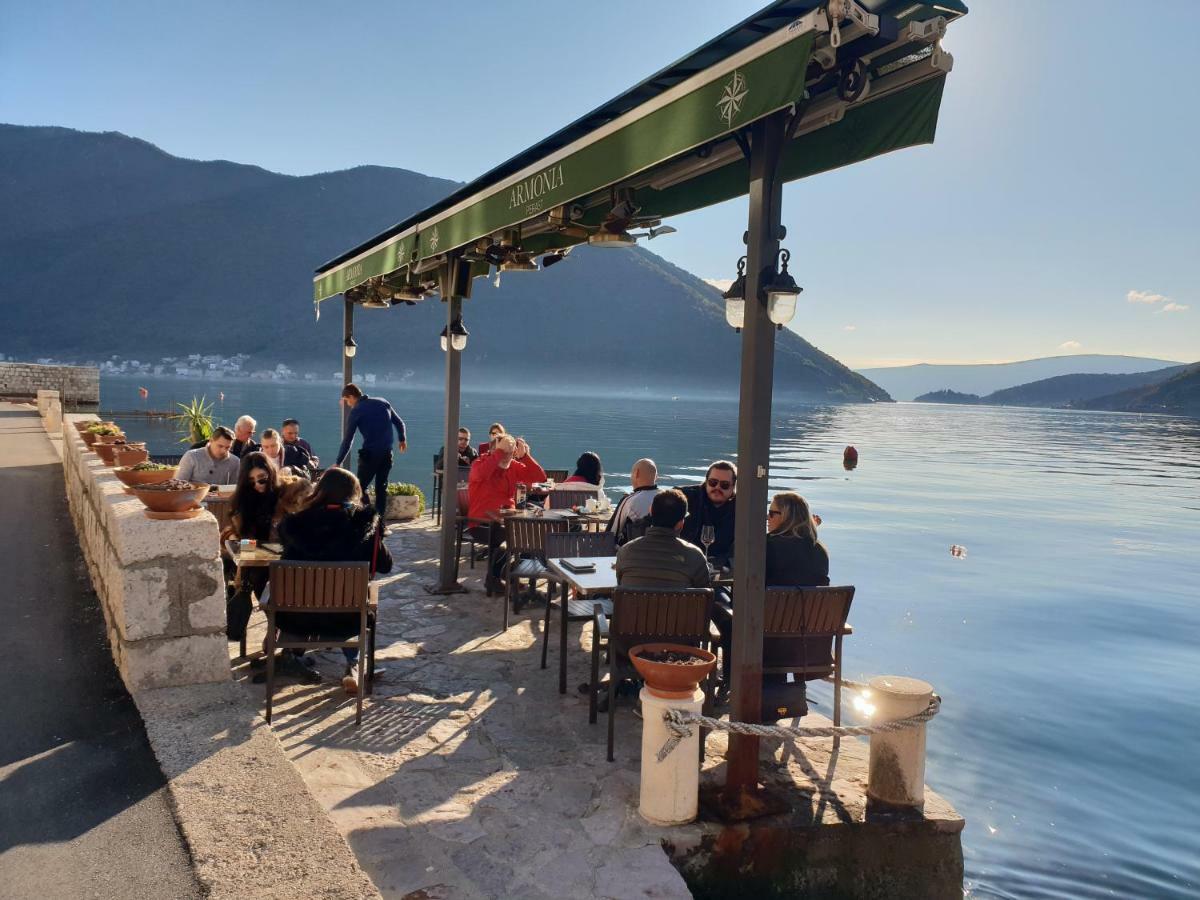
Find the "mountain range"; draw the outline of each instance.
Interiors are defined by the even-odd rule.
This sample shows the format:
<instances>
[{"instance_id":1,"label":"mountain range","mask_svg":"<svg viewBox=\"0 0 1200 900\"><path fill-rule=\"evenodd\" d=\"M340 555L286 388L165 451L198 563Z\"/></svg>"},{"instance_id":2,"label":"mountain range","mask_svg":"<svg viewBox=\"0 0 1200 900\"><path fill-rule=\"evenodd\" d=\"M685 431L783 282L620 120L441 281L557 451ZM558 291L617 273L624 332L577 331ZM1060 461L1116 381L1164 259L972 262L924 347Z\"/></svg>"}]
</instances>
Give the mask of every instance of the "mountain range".
<instances>
[{"instance_id":1,"label":"mountain range","mask_svg":"<svg viewBox=\"0 0 1200 900\"><path fill-rule=\"evenodd\" d=\"M226 161L194 161L173 156L146 142L114 132L90 133L61 128L0 125L0 352L23 358L50 356L80 361L106 359L111 353L142 360L190 354L249 354L255 362L329 375L341 365L342 304L336 299L322 304L323 315L315 322L310 281L314 267L451 192L460 184L397 168L368 166L298 178ZM629 251L579 249L549 271L505 274L498 288L480 278L463 310L471 335L463 360L464 383L514 384L524 388L611 385L677 394L691 389L733 393L738 385L740 337L726 325L718 290L642 248ZM445 323L444 307L433 298L414 306L356 312L357 365L363 370L408 372L414 382L438 384L445 369L438 336ZM778 334L775 390L782 396L817 402L890 401L887 392L786 329Z\"/></svg>"},{"instance_id":2,"label":"mountain range","mask_svg":"<svg viewBox=\"0 0 1200 900\"><path fill-rule=\"evenodd\" d=\"M859 373L883 387L897 400L911 400L931 392L947 391L981 396L1059 376L1083 374L1136 374L1181 365L1181 361L1116 355L1078 354L993 364L921 364L899 367L858 369Z\"/></svg>"}]
</instances>

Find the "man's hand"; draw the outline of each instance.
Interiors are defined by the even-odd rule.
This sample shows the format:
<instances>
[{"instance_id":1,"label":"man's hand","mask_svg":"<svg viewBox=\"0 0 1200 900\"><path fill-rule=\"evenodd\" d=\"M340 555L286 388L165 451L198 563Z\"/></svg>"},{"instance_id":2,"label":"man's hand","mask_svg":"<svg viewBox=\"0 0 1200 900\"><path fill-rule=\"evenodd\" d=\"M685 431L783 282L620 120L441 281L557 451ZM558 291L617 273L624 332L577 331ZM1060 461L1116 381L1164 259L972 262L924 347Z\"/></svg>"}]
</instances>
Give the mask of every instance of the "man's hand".
<instances>
[{"instance_id":1,"label":"man's hand","mask_svg":"<svg viewBox=\"0 0 1200 900\"><path fill-rule=\"evenodd\" d=\"M400 441L398 444L398 448L400 453L406 453L408 448L407 441Z\"/></svg>"},{"instance_id":2,"label":"man's hand","mask_svg":"<svg viewBox=\"0 0 1200 900\"><path fill-rule=\"evenodd\" d=\"M514 453L514 458L519 459L523 459L530 453L530 448L523 438L517 438Z\"/></svg>"}]
</instances>

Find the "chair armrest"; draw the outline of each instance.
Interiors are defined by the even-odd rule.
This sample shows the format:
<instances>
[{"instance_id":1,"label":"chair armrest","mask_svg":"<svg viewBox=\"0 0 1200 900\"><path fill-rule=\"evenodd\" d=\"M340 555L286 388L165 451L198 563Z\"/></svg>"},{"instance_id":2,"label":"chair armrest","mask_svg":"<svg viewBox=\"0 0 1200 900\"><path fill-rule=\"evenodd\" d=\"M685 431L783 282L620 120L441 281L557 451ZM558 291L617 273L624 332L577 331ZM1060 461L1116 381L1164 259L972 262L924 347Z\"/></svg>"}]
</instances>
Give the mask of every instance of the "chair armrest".
<instances>
[{"instance_id":1,"label":"chair armrest","mask_svg":"<svg viewBox=\"0 0 1200 900\"><path fill-rule=\"evenodd\" d=\"M602 605L598 603L594 605L593 614L593 620L596 633L597 636L607 638L609 634L609 625L608 618L605 614Z\"/></svg>"},{"instance_id":2,"label":"chair armrest","mask_svg":"<svg viewBox=\"0 0 1200 900\"><path fill-rule=\"evenodd\" d=\"M852 626L847 622L838 633L844 636L847 635L852 635L854 632Z\"/></svg>"}]
</instances>

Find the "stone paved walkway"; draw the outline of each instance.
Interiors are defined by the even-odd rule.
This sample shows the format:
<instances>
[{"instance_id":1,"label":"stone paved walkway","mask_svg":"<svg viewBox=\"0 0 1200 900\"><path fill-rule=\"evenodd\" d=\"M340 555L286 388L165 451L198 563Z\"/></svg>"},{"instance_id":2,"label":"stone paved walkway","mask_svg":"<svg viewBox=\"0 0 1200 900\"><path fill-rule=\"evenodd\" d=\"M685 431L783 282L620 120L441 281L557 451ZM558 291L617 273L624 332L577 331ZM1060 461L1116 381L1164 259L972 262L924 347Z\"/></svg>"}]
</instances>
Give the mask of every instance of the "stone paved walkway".
<instances>
[{"instance_id":1,"label":"stone paved walkway","mask_svg":"<svg viewBox=\"0 0 1200 900\"><path fill-rule=\"evenodd\" d=\"M537 610L517 616L507 633L500 634L502 609L498 598L485 598L476 577L467 578L472 593L442 598L426 594L422 586L435 570L435 534L422 519L418 525L395 528L387 541L397 564L382 590L377 665L385 669L365 707L362 726L353 727L353 703L329 685L307 686L281 680L273 727L291 758L385 897L444 898L689 898L688 888L661 848L661 831L646 826L636 814L640 731L629 707L618 708L617 764L604 761L604 725L588 726L586 699L557 692L557 649L552 639L549 669L541 671ZM580 649L579 626L572 631L569 684L573 687L587 678L588 655ZM336 683L340 654L321 654L321 669ZM260 643L265 624L257 615L251 646ZM260 698L263 687L245 683ZM247 678L244 666L234 676Z\"/></svg>"}]
</instances>

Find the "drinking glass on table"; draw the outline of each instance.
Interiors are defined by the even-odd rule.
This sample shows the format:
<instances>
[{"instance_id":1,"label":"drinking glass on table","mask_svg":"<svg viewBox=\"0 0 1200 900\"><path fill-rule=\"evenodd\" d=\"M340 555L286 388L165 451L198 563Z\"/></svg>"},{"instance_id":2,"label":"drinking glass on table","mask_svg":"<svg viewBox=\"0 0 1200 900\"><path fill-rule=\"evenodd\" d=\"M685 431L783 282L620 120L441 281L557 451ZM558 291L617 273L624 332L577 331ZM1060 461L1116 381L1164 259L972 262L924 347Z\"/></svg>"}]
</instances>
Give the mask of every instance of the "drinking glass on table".
<instances>
[{"instance_id":1,"label":"drinking glass on table","mask_svg":"<svg viewBox=\"0 0 1200 900\"><path fill-rule=\"evenodd\" d=\"M701 530L700 537L700 541L704 546L705 550L706 560L710 554L709 548L715 541L715 528L711 525L704 525Z\"/></svg>"}]
</instances>

